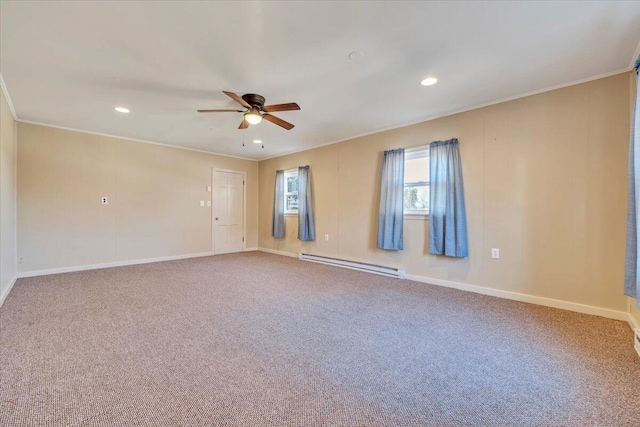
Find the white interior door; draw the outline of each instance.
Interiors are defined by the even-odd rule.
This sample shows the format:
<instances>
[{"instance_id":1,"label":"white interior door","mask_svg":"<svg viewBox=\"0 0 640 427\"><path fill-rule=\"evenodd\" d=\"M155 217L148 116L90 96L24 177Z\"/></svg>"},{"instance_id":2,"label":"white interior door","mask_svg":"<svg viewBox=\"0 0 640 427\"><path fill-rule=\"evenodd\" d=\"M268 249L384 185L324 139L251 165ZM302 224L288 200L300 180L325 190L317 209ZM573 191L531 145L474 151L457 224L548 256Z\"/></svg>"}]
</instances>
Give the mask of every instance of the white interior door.
<instances>
[{"instance_id":1,"label":"white interior door","mask_svg":"<svg viewBox=\"0 0 640 427\"><path fill-rule=\"evenodd\" d=\"M214 170L213 181L214 192L213 197L213 246L214 254L219 254L244 251L244 174L236 172L222 171Z\"/></svg>"}]
</instances>

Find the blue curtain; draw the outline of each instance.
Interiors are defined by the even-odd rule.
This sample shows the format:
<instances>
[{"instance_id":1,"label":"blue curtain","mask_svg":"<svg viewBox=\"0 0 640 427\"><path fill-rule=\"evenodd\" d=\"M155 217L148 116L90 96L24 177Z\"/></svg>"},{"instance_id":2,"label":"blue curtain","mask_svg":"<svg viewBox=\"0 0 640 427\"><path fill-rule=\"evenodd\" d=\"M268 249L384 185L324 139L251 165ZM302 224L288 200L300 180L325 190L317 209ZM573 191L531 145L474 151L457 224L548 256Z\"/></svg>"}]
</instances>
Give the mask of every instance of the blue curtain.
<instances>
[{"instance_id":1,"label":"blue curtain","mask_svg":"<svg viewBox=\"0 0 640 427\"><path fill-rule=\"evenodd\" d=\"M281 238L285 237L284 205L284 171L279 169L276 173L274 196L273 216L272 227L272 236L276 238Z\"/></svg>"},{"instance_id":2,"label":"blue curtain","mask_svg":"<svg viewBox=\"0 0 640 427\"><path fill-rule=\"evenodd\" d=\"M404 149L397 149L384 152L381 186L379 216L377 240L377 247L381 249L392 250L403 250L403 202L404 180Z\"/></svg>"},{"instance_id":3,"label":"blue curtain","mask_svg":"<svg viewBox=\"0 0 640 427\"><path fill-rule=\"evenodd\" d=\"M298 218L299 222L298 235L298 239L302 241L315 241L315 231L314 210L311 183L310 169L309 165L298 167Z\"/></svg>"},{"instance_id":4,"label":"blue curtain","mask_svg":"<svg viewBox=\"0 0 640 427\"><path fill-rule=\"evenodd\" d=\"M462 172L459 149L459 144L457 138L446 141L438 141L430 144L430 197L429 220L429 253L454 257L468 257L466 216Z\"/></svg>"},{"instance_id":5,"label":"blue curtain","mask_svg":"<svg viewBox=\"0 0 640 427\"><path fill-rule=\"evenodd\" d=\"M626 236L625 274L624 291L625 295L635 298L638 306L640 309L640 285L637 268L638 264L638 239L639 241L637 222L638 212L640 208L638 204L637 196L640 191L640 176L635 173L640 170L640 80L638 77L638 72L640 65L640 58L635 63L636 85L636 95L633 116L631 122L631 133L629 153L629 160L628 177L629 181L628 190L628 208L627 213Z\"/></svg>"}]
</instances>

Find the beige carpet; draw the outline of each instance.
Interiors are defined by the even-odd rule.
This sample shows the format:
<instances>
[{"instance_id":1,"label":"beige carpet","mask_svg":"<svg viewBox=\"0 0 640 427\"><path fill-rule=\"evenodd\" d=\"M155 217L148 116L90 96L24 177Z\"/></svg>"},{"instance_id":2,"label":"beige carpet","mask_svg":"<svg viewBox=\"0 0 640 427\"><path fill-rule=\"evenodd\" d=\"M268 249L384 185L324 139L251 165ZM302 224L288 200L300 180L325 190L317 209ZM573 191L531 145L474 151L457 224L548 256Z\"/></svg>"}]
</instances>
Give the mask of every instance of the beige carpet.
<instances>
[{"instance_id":1,"label":"beige carpet","mask_svg":"<svg viewBox=\"0 0 640 427\"><path fill-rule=\"evenodd\" d=\"M0 311L0 426L306 426L638 426L640 422L640 359L632 348L632 335L627 323L321 265L257 252L56 275L19 280Z\"/></svg>"}]
</instances>

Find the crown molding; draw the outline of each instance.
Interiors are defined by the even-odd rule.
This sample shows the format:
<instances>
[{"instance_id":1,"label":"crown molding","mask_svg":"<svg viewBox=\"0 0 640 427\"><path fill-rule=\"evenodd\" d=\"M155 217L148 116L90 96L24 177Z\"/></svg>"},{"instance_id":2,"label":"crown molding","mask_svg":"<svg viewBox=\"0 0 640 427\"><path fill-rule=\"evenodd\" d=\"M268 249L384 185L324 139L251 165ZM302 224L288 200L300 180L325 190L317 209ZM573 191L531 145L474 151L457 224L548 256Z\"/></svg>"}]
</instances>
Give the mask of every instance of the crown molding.
<instances>
[{"instance_id":1,"label":"crown molding","mask_svg":"<svg viewBox=\"0 0 640 427\"><path fill-rule=\"evenodd\" d=\"M137 142L154 145L178 149L202 153L224 157L232 158L256 162L259 160L236 156L209 151L196 149L187 147L168 144L149 141L147 140L138 139L91 131L80 129L61 126L29 120L16 119L17 122L41 126L64 130L77 132L100 136L123 140Z\"/></svg>"}]
</instances>

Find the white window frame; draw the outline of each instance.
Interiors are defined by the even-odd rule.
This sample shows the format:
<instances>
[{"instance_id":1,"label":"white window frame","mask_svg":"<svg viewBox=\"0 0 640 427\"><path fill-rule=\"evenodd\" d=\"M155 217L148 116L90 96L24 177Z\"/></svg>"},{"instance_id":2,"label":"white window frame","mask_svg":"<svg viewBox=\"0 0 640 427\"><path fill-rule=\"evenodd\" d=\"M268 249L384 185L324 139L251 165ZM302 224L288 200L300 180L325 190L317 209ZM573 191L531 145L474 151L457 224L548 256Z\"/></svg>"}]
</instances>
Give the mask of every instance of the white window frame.
<instances>
[{"instance_id":1,"label":"white window frame","mask_svg":"<svg viewBox=\"0 0 640 427\"><path fill-rule=\"evenodd\" d=\"M284 170L284 190L283 188L284 196L284 207L283 207L285 215L298 215L298 210L287 210L287 196L293 194L299 195L299 191L293 192L287 192L287 185L288 177L295 176L298 180L298 168L294 169Z\"/></svg>"},{"instance_id":2,"label":"white window frame","mask_svg":"<svg viewBox=\"0 0 640 427\"><path fill-rule=\"evenodd\" d=\"M406 161L417 158L429 157L429 145L422 145L424 146L413 147L405 150L405 167L406 165ZM404 209L403 211L405 219L428 219L429 209ZM419 181L417 182L411 182L409 187L418 186L430 186L430 181ZM403 188L407 188L407 184L405 181Z\"/></svg>"}]
</instances>

